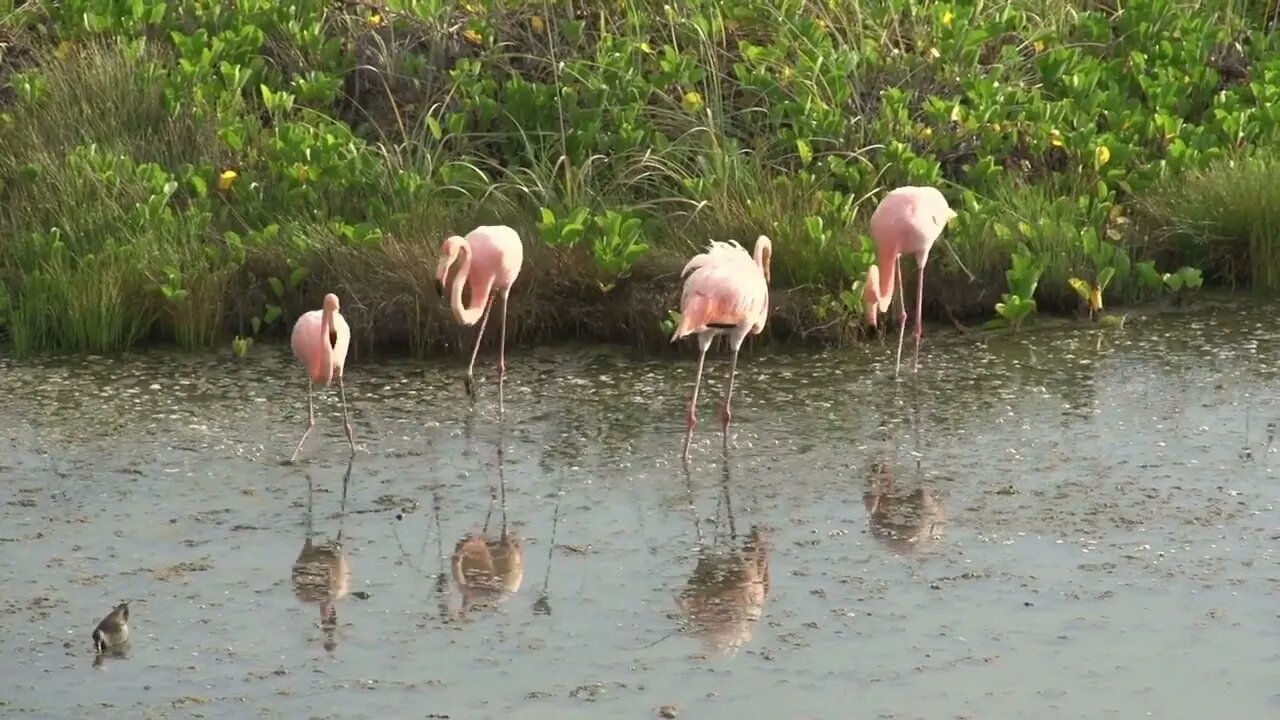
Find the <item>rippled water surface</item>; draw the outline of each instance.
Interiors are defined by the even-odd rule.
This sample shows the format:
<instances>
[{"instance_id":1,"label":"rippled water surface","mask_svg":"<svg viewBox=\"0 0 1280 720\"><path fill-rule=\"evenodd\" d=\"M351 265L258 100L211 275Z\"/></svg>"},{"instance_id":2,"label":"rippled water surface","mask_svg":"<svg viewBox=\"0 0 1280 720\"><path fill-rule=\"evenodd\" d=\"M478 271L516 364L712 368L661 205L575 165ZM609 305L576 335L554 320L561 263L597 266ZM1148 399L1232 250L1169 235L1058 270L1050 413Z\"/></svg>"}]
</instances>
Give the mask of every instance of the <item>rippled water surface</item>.
<instances>
[{"instance_id":1,"label":"rippled water surface","mask_svg":"<svg viewBox=\"0 0 1280 720\"><path fill-rule=\"evenodd\" d=\"M1280 716L1280 490L1275 436L1280 326L1274 308L1242 306L1155 318L1105 335L1080 328L981 338L930 333L918 375L892 380L892 344L830 354L743 353L729 447L721 444L717 411L725 367L718 352L709 362L689 471L678 461L694 358L642 361L613 348L514 350L499 423L491 352L485 352L474 408L461 393L462 359L433 363L349 361L347 385L358 452L349 468L335 391L321 394L318 424L296 466L283 466L306 422L305 386L285 347L255 347L248 359L156 353L68 361L0 362L0 656L5 657L0 717L515 718L689 717L694 718L1171 718ZM132 642L96 665L89 633L114 604L131 600Z\"/></svg>"}]
</instances>

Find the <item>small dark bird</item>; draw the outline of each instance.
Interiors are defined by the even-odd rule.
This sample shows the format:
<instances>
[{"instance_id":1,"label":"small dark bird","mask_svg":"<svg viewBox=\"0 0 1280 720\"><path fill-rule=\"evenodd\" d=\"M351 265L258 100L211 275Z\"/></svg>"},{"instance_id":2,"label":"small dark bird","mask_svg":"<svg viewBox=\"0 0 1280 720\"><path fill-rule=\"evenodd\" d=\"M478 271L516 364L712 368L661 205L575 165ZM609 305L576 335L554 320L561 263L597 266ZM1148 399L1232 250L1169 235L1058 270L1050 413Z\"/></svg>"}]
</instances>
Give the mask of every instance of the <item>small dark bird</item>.
<instances>
[{"instance_id":1,"label":"small dark bird","mask_svg":"<svg viewBox=\"0 0 1280 720\"><path fill-rule=\"evenodd\" d=\"M129 616L128 602L124 602L115 607L97 626L93 632L92 636L96 652L100 654L111 648L125 644L129 638L128 620Z\"/></svg>"}]
</instances>

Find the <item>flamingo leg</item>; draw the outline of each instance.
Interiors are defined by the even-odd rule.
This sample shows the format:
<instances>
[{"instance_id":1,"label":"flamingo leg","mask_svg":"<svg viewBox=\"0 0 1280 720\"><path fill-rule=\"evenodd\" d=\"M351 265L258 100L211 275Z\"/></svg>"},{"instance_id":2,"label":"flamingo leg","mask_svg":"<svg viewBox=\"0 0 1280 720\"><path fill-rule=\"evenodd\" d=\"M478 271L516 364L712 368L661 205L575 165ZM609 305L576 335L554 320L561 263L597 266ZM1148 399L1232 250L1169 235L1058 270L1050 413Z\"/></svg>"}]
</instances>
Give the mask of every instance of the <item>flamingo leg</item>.
<instances>
[{"instance_id":1,"label":"flamingo leg","mask_svg":"<svg viewBox=\"0 0 1280 720\"><path fill-rule=\"evenodd\" d=\"M899 312L899 334L895 365L895 377L899 374L902 350L904 342L905 330L908 318L905 303L900 260L900 254L895 260L895 272L897 279L897 291Z\"/></svg>"},{"instance_id":2,"label":"flamingo leg","mask_svg":"<svg viewBox=\"0 0 1280 720\"><path fill-rule=\"evenodd\" d=\"M500 330L500 354L499 363L500 377L505 375L507 368L505 360L505 338L507 322L508 296L508 290L504 289L501 294L502 310L502 314Z\"/></svg>"},{"instance_id":3,"label":"flamingo leg","mask_svg":"<svg viewBox=\"0 0 1280 720\"><path fill-rule=\"evenodd\" d=\"M308 379L308 392L307 396L308 402L309 418L308 425L301 438L290 459L290 464L294 463L308 436L315 424L314 417L313 390L313 384Z\"/></svg>"},{"instance_id":4,"label":"flamingo leg","mask_svg":"<svg viewBox=\"0 0 1280 720\"><path fill-rule=\"evenodd\" d=\"M695 378L695 383L690 402L687 418L687 430L683 454L684 459L687 460L693 432L696 425L696 415L695 411L706 354L710 346L713 336L699 336L700 355Z\"/></svg>"},{"instance_id":5,"label":"flamingo leg","mask_svg":"<svg viewBox=\"0 0 1280 720\"><path fill-rule=\"evenodd\" d=\"M467 372L465 383L466 393L474 399L474 381L473 376L474 366L492 305L487 299L485 307L477 334L475 344Z\"/></svg>"},{"instance_id":6,"label":"flamingo leg","mask_svg":"<svg viewBox=\"0 0 1280 720\"><path fill-rule=\"evenodd\" d=\"M503 404L503 389L507 367L505 361L505 339L507 323L508 297L509 289L504 288L501 293L502 311L500 330L499 386L499 412L502 413L504 409Z\"/></svg>"},{"instance_id":7,"label":"flamingo leg","mask_svg":"<svg viewBox=\"0 0 1280 720\"><path fill-rule=\"evenodd\" d=\"M728 429L732 419L731 402L733 391L740 345L740 343L733 347L726 393L722 409L722 432L724 433L726 442Z\"/></svg>"},{"instance_id":8,"label":"flamingo leg","mask_svg":"<svg viewBox=\"0 0 1280 720\"><path fill-rule=\"evenodd\" d=\"M924 276L927 259L924 255L918 258L918 267L917 301L916 305L914 333L915 345L913 372L918 372L920 346L923 333L922 322L922 308L924 289Z\"/></svg>"},{"instance_id":9,"label":"flamingo leg","mask_svg":"<svg viewBox=\"0 0 1280 720\"><path fill-rule=\"evenodd\" d=\"M348 410L345 394L345 388L342 374L338 374L338 381L343 414L344 428L344 432L349 444L350 452L350 457L354 457L355 452L352 427L349 421Z\"/></svg>"}]
</instances>

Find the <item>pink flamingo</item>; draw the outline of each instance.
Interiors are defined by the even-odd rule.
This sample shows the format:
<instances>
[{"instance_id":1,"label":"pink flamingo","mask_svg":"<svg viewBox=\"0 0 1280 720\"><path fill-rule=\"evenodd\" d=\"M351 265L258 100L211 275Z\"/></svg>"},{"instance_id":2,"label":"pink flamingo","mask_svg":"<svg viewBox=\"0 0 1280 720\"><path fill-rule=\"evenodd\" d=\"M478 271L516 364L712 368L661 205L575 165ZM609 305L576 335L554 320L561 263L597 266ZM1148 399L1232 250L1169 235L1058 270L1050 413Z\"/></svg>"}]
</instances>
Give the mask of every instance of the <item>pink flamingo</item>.
<instances>
[{"instance_id":1,"label":"pink flamingo","mask_svg":"<svg viewBox=\"0 0 1280 720\"><path fill-rule=\"evenodd\" d=\"M511 287L521 271L523 259L523 245L516 231L507 226L478 226L464 238L454 235L444 241L437 270L437 289L443 295L447 286L450 291L450 304L455 319L464 326L474 325L478 320L480 324L465 381L466 393L473 398L473 369L492 305L492 296L495 291L499 293L502 305L499 370L500 389L506 373L505 350L508 299ZM470 286L470 307L463 306L462 295L464 282ZM449 286L449 270L460 257L461 263ZM499 406L501 411L503 401L499 393Z\"/></svg>"},{"instance_id":2,"label":"pink flamingo","mask_svg":"<svg viewBox=\"0 0 1280 720\"><path fill-rule=\"evenodd\" d=\"M768 314L768 293L772 248L770 239L762 234L757 240L754 249L754 257L735 241L726 242L712 241L707 251L692 258L683 269L681 275L685 280L681 304L681 320L672 337L672 342L691 334L698 334L700 354L692 397L690 402L684 456L687 460L693 430L696 424L695 410L706 353L716 335L726 334L732 350L732 358L727 388L722 411L723 429L726 434L732 417L731 402L739 350L748 333L759 334L764 328Z\"/></svg>"},{"instance_id":3,"label":"pink flamingo","mask_svg":"<svg viewBox=\"0 0 1280 720\"><path fill-rule=\"evenodd\" d=\"M864 291L864 302L867 322L872 327L876 327L879 314L889 310L896 284L900 311L900 328L895 366L895 376L899 373L905 329L908 317L901 280L900 259L901 254L912 254L916 258L918 270L917 297L914 334L915 340L915 369L918 370L919 350L922 333L922 311L925 267L929 253L948 221L957 217L940 191L929 186L903 186L890 191L875 210L870 221L870 232L876 244L876 263L869 268Z\"/></svg>"},{"instance_id":4,"label":"pink flamingo","mask_svg":"<svg viewBox=\"0 0 1280 720\"><path fill-rule=\"evenodd\" d=\"M340 305L339 298L330 292L324 298L322 310L314 310L304 313L296 322L292 331L291 344L293 353L304 366L308 377L308 397L309 423L290 460L293 463L315 424L313 396L313 386L317 383L329 384L336 374L342 402L345 435L350 446L351 458L355 453L351 426L349 422L343 379L343 370L350 342L350 331L347 323L339 312Z\"/></svg>"}]
</instances>

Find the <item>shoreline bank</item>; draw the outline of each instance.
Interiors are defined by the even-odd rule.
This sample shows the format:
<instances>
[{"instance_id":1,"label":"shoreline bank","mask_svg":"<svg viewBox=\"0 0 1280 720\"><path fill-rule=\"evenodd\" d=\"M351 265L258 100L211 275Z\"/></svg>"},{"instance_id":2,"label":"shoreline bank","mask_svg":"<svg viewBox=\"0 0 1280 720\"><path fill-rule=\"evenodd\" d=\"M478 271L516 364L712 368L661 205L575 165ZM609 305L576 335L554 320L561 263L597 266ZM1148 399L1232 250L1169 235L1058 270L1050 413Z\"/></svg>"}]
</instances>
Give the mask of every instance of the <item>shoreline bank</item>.
<instances>
[{"instance_id":1,"label":"shoreline bank","mask_svg":"<svg viewBox=\"0 0 1280 720\"><path fill-rule=\"evenodd\" d=\"M1141 322L1209 311L1248 312L1274 306L1273 300L1251 293L1211 287L1175 305L1165 298L1138 304L1107 307L1100 319L1088 320L1082 308L1077 311L1041 312L1015 330L980 312L950 315L925 312L925 343L940 337L977 341L999 337L1034 337L1038 332L1070 330L1082 333L1122 334ZM523 326L517 293L513 293L507 352L574 347L609 347L636 357L685 360L697 357L696 342L687 339L671 344L670 330L659 326L660 315L654 308L632 304L615 306L608 317L587 320L594 308L583 308L576 314L559 316L556 325ZM411 333L396 314L370 316L371 308L344 299L342 311L352 331L351 357L358 362L390 360L466 360L473 347L477 328L456 325L442 299L435 302L432 326ZM810 299L790 293L772 293L771 302L774 311L760 336L750 336L744 346L781 352L855 351L859 347L889 343L889 351L898 331L895 312L883 316L878 332L859 326L849 331L858 333L856 340L838 336L832 325L803 326ZM148 337L122 350L91 353L36 352L26 356L15 354L9 346L0 346L0 353L18 362L26 360L158 351L193 356L227 356L232 360L249 359L264 346L288 353L291 324L282 322L258 335L239 357L233 340L204 348L184 348L170 338ZM489 331L481 345L477 368L482 366L497 353L497 334ZM608 325L609 321L634 322L645 331L634 334L626 324ZM427 347L412 345L410 339L428 338ZM718 356L723 350L717 342L708 357ZM911 343L909 320L907 343Z\"/></svg>"}]
</instances>

